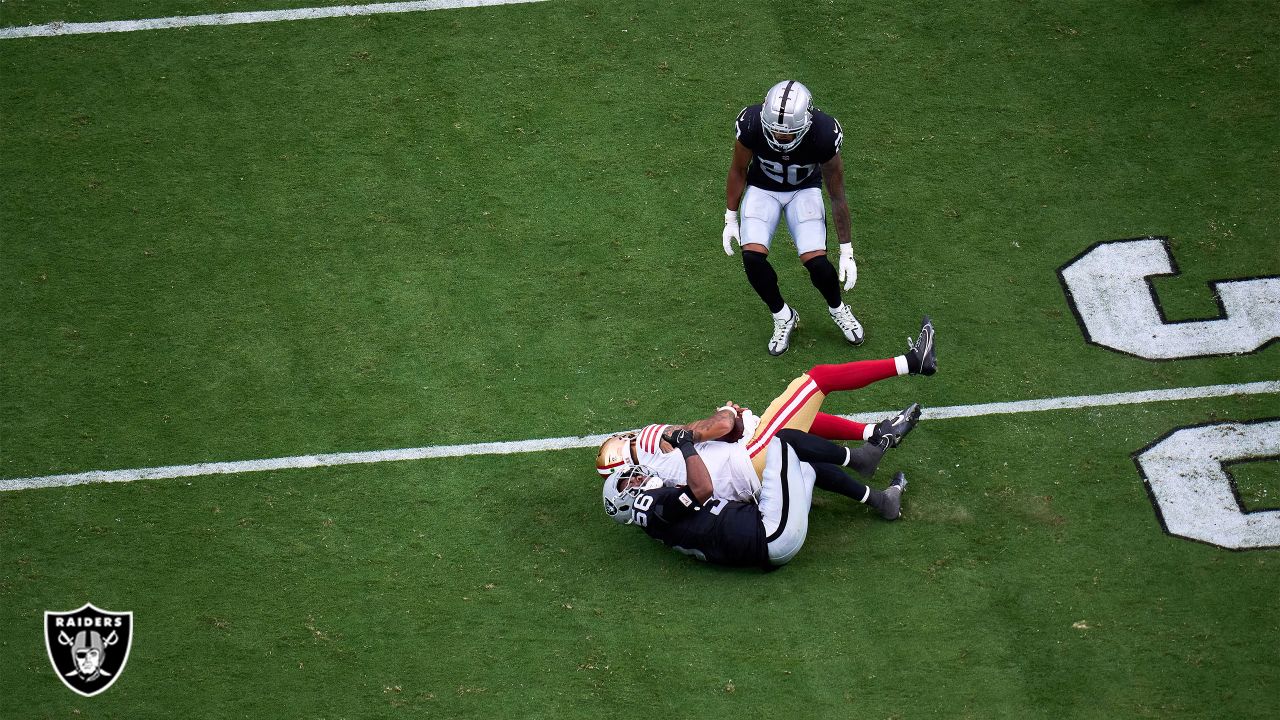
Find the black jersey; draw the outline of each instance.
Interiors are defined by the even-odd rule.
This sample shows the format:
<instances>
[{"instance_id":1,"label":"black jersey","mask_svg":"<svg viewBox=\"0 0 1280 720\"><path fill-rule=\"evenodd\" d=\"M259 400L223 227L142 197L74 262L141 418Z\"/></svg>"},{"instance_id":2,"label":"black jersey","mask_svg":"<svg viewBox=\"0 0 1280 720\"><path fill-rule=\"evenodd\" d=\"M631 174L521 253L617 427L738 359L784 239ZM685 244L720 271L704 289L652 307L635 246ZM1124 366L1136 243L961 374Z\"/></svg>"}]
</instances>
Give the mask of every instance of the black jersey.
<instances>
[{"instance_id":1,"label":"black jersey","mask_svg":"<svg viewBox=\"0 0 1280 720\"><path fill-rule=\"evenodd\" d=\"M705 561L724 565L769 567L765 530L756 504L711 499L705 504L699 504L686 486L660 488L643 493L635 502L635 521L652 537L677 550Z\"/></svg>"},{"instance_id":2,"label":"black jersey","mask_svg":"<svg viewBox=\"0 0 1280 720\"><path fill-rule=\"evenodd\" d=\"M821 186L822 175L819 166L835 157L839 151L843 138L841 126L834 118L815 108L812 112L812 124L797 147L785 153L779 152L769 145L761 119L762 105L754 105L744 109L736 120L736 138L754 154L747 173L747 183L771 191L788 191Z\"/></svg>"}]
</instances>

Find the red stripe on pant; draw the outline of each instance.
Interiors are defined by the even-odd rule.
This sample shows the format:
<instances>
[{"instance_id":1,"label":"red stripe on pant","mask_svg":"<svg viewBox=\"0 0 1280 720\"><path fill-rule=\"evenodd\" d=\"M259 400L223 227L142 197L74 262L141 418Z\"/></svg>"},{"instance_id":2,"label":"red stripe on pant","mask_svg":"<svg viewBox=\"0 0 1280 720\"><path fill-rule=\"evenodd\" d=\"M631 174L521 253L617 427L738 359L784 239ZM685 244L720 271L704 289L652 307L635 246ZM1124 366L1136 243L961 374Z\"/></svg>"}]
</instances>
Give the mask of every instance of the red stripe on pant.
<instances>
[{"instance_id":1,"label":"red stripe on pant","mask_svg":"<svg viewBox=\"0 0 1280 720\"><path fill-rule=\"evenodd\" d=\"M753 458L766 448L773 437L781 429L795 416L814 395L821 392L815 382L804 385L804 390L787 402L790 411L772 418L767 428L756 437L751 443L752 447L749 451L749 455Z\"/></svg>"}]
</instances>

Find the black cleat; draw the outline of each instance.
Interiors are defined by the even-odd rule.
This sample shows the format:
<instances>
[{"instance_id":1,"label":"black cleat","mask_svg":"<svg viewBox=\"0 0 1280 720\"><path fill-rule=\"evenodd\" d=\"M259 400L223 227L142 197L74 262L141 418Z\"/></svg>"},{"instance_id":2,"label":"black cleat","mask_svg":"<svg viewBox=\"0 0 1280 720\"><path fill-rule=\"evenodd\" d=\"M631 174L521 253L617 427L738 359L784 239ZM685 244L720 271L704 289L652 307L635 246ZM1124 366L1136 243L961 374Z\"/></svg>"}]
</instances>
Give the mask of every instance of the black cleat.
<instances>
[{"instance_id":1,"label":"black cleat","mask_svg":"<svg viewBox=\"0 0 1280 720\"><path fill-rule=\"evenodd\" d=\"M919 403L913 403L896 415L876 424L869 442L878 444L886 450L899 445L908 433L912 430L919 420L921 415L921 407Z\"/></svg>"},{"instance_id":2,"label":"black cleat","mask_svg":"<svg viewBox=\"0 0 1280 720\"><path fill-rule=\"evenodd\" d=\"M930 319L927 315L923 317L922 324L918 337L914 343L908 337L909 351L906 356L910 373L930 376L936 372L937 364L934 341L935 331Z\"/></svg>"},{"instance_id":3,"label":"black cleat","mask_svg":"<svg viewBox=\"0 0 1280 720\"><path fill-rule=\"evenodd\" d=\"M904 473L900 471L895 474L890 485L883 491L884 499L879 509L883 518L887 520L894 520L899 518L901 514L901 497L907 485Z\"/></svg>"}]
</instances>

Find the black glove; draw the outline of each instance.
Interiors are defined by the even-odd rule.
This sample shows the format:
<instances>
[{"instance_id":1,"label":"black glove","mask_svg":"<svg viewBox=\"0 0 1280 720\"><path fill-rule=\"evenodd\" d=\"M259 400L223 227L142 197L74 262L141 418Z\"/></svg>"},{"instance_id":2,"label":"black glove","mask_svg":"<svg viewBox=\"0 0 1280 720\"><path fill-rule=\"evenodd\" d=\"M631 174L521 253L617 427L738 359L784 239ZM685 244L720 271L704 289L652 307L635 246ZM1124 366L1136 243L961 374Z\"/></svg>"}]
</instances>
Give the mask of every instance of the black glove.
<instances>
[{"instance_id":1,"label":"black glove","mask_svg":"<svg viewBox=\"0 0 1280 720\"><path fill-rule=\"evenodd\" d=\"M674 447L680 450L683 456L687 458L698 453L694 447L694 433L688 429L682 428L676 428L663 435L662 439Z\"/></svg>"}]
</instances>

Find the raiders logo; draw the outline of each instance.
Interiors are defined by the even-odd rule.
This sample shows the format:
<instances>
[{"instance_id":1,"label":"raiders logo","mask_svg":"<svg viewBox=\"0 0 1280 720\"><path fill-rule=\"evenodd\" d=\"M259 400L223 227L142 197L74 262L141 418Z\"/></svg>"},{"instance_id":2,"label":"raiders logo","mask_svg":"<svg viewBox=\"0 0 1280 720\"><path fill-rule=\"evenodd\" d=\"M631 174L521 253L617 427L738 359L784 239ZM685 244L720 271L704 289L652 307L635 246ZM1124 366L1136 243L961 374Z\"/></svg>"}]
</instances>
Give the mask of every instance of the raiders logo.
<instances>
[{"instance_id":1,"label":"raiders logo","mask_svg":"<svg viewBox=\"0 0 1280 720\"><path fill-rule=\"evenodd\" d=\"M85 697L92 697L105 691L118 679L128 659L132 637L133 612L108 612L87 603L77 610L62 612L46 611L44 626L47 652L56 674L69 689Z\"/></svg>"}]
</instances>

